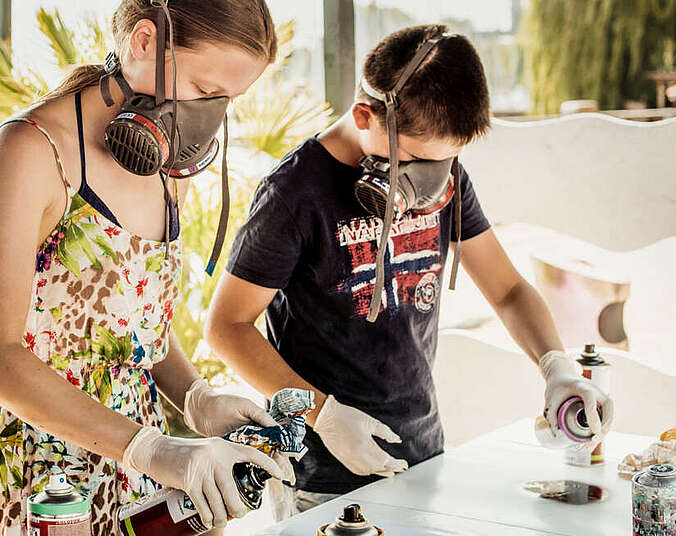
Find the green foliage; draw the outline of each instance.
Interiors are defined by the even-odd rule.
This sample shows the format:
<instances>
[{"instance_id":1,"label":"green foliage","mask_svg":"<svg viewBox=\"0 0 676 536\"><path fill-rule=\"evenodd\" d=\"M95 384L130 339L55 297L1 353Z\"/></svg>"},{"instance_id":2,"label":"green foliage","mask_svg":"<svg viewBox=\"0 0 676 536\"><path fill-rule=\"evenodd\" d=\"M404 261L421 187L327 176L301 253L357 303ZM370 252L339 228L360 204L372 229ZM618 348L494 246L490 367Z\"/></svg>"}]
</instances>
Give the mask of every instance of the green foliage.
<instances>
[{"instance_id":1,"label":"green foliage","mask_svg":"<svg viewBox=\"0 0 676 536\"><path fill-rule=\"evenodd\" d=\"M36 98L48 91L48 86L44 79L35 73L27 69L20 71L14 68L9 41L0 42L0 118L4 119L19 110L30 105Z\"/></svg>"},{"instance_id":2,"label":"green foliage","mask_svg":"<svg viewBox=\"0 0 676 536\"><path fill-rule=\"evenodd\" d=\"M532 0L522 27L521 38L525 48L528 81L535 113L558 113L561 102L571 99L596 99L602 109L614 109L623 107L626 100L644 101L651 105L655 104L655 84L644 77L647 70L674 69L676 38L676 0Z\"/></svg>"},{"instance_id":3,"label":"green foliage","mask_svg":"<svg viewBox=\"0 0 676 536\"><path fill-rule=\"evenodd\" d=\"M37 18L41 32L49 39L52 50L56 58L59 67L64 68L79 63L80 55L74 43L74 32L65 26L61 18L60 14L57 9L53 14L48 13L44 8L40 8L37 14Z\"/></svg>"},{"instance_id":4,"label":"green foliage","mask_svg":"<svg viewBox=\"0 0 676 536\"><path fill-rule=\"evenodd\" d=\"M327 125L330 120L331 112L328 103L315 103L306 89L289 87L289 83L280 76L265 78L252 90L238 99L234 106L233 118L239 123L241 131L238 137L244 144L277 158L281 157L311 134L315 133ZM276 99L270 99L270 95L276 95Z\"/></svg>"}]
</instances>

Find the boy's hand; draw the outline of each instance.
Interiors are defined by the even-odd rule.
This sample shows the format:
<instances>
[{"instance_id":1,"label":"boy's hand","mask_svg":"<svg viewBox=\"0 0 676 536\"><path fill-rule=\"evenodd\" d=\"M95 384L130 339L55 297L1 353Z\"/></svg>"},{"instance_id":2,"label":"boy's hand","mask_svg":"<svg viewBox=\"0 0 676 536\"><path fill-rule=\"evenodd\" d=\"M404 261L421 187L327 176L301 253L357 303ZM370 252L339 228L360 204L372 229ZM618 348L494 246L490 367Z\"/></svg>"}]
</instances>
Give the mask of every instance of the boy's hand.
<instances>
[{"instance_id":1,"label":"boy's hand","mask_svg":"<svg viewBox=\"0 0 676 536\"><path fill-rule=\"evenodd\" d=\"M206 437L220 437L245 424L255 423L265 427L274 426L278 424L267 412L247 398L233 395L222 394L211 388L205 378L195 381L185 395L184 410L184 419L187 426L197 433Z\"/></svg>"},{"instance_id":2,"label":"boy's hand","mask_svg":"<svg viewBox=\"0 0 676 536\"><path fill-rule=\"evenodd\" d=\"M545 403L544 415L547 420L552 431L558 430L558 408L568 399L574 396L579 396L583 400L588 421L591 430L594 434L592 441L585 448L593 450L608 432L613 421L613 401L587 378L582 377L578 364L563 352L559 351L550 351L539 359L539 368L546 382ZM600 418L597 409L598 404L601 408L602 418Z\"/></svg>"},{"instance_id":3,"label":"boy's hand","mask_svg":"<svg viewBox=\"0 0 676 536\"><path fill-rule=\"evenodd\" d=\"M358 409L338 403L333 396L329 395L316 419L314 430L320 437L329 451L334 456L353 473L363 476L373 474L388 477L407 469L408 465L406 460L394 458L378 446L372 436L378 437L390 443L401 443L401 439L386 425Z\"/></svg>"}]
</instances>

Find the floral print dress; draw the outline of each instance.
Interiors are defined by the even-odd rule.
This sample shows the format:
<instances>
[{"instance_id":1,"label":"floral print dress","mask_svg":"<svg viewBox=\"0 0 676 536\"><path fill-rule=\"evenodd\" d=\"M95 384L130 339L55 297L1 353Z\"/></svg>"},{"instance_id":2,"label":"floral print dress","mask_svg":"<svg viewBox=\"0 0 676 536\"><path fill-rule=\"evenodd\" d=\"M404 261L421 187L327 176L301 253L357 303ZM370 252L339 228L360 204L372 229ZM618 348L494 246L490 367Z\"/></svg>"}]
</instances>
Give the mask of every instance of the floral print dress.
<instances>
[{"instance_id":1,"label":"floral print dress","mask_svg":"<svg viewBox=\"0 0 676 536\"><path fill-rule=\"evenodd\" d=\"M166 433L167 429L158 391L151 374L152 365L166 358L169 330L177 296L181 269L181 238L170 241L168 256L164 242L144 239L129 232L106 218L83 199L68 183L55 146L48 133L32 120L20 119L32 124L46 136L52 146L70 202L59 224L38 250L32 288L32 304L25 323L24 346L70 383L109 408L142 425L154 426ZM33 427L0 406L0 534L25 534L27 497L42 490L51 473L65 472L70 482L91 498L93 534L100 536L117 533L116 514L118 506L155 491L159 486L148 477Z\"/></svg>"}]
</instances>

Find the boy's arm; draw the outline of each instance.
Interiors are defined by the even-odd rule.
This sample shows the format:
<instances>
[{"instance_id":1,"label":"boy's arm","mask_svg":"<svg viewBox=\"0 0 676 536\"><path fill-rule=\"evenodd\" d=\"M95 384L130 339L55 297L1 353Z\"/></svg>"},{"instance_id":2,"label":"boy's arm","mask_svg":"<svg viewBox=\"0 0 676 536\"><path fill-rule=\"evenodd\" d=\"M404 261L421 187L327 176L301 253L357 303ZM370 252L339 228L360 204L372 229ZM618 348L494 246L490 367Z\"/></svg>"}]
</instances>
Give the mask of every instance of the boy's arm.
<instances>
[{"instance_id":1,"label":"boy's arm","mask_svg":"<svg viewBox=\"0 0 676 536\"><path fill-rule=\"evenodd\" d=\"M498 241L492 229L488 230L462 243L462 263L464 268L492 306L511 335L517 343L536 364L541 356L552 350L564 350L549 309L539 293L518 273Z\"/></svg>"},{"instance_id":2,"label":"boy's arm","mask_svg":"<svg viewBox=\"0 0 676 536\"><path fill-rule=\"evenodd\" d=\"M316 410L308 414L307 421L312 426L326 399L327 395L306 381L290 367L255 326L255 321L270 303L278 290L259 286L224 272L211 301L204 332L205 339L213 350L238 374L248 383L269 399L280 389L291 387L314 391Z\"/></svg>"},{"instance_id":3,"label":"boy's arm","mask_svg":"<svg viewBox=\"0 0 676 536\"><path fill-rule=\"evenodd\" d=\"M549 309L540 295L516 270L498 241L493 231L489 230L463 242L462 265L494 309L515 341L538 366L546 382L545 403L544 413L552 429L556 429L556 410L567 399L573 396L579 396L583 399L592 431L597 435L594 441L588 446L592 449L609 429L613 415L613 401L589 381L581 376L574 361L565 355L562 344ZM595 410L597 403L602 405L602 421Z\"/></svg>"},{"instance_id":4,"label":"boy's arm","mask_svg":"<svg viewBox=\"0 0 676 536\"><path fill-rule=\"evenodd\" d=\"M393 458L373 440L373 435L390 442L402 441L389 427L358 409L341 404L329 393L324 393L298 375L285 361L254 325L255 321L275 296L277 290L255 285L225 271L212 298L205 328L205 338L214 351L248 383L270 399L277 390L290 387L312 390L315 394L316 410L309 414L307 420L332 454L351 471L359 475L378 474L382 476L391 476L407 468L406 461Z\"/></svg>"}]
</instances>

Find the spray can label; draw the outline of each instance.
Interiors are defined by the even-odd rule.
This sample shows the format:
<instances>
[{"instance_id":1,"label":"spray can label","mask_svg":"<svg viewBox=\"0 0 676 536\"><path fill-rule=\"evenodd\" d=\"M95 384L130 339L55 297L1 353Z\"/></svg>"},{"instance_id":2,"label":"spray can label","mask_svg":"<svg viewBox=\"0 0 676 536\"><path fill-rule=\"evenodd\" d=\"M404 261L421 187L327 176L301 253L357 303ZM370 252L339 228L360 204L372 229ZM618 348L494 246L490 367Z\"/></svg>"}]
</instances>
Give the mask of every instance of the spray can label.
<instances>
[{"instance_id":1,"label":"spray can label","mask_svg":"<svg viewBox=\"0 0 676 536\"><path fill-rule=\"evenodd\" d=\"M91 536L91 514L89 512L76 516L72 516L68 519L59 519L56 517L36 515L31 515L29 521L29 535L32 536Z\"/></svg>"}]
</instances>

